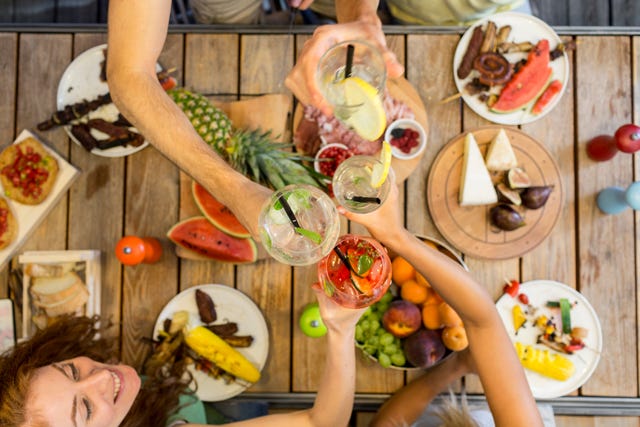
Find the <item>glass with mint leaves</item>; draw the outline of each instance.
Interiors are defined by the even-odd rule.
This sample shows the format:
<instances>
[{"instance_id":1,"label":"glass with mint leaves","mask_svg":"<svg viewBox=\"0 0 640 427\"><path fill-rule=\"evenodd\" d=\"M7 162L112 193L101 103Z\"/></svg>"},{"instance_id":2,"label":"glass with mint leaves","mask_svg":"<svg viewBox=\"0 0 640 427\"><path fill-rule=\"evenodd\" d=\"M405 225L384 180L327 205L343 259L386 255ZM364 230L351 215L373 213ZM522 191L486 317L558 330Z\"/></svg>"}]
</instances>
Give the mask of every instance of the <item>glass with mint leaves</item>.
<instances>
[{"instance_id":1,"label":"glass with mint leaves","mask_svg":"<svg viewBox=\"0 0 640 427\"><path fill-rule=\"evenodd\" d=\"M275 192L262 208L259 219L260 232L262 243L270 255L277 260L284 263L297 266L308 265L315 263L328 254L333 248L337 240L340 230L339 216L334 203L328 195L316 187L305 185L289 185Z\"/></svg>"}]
</instances>

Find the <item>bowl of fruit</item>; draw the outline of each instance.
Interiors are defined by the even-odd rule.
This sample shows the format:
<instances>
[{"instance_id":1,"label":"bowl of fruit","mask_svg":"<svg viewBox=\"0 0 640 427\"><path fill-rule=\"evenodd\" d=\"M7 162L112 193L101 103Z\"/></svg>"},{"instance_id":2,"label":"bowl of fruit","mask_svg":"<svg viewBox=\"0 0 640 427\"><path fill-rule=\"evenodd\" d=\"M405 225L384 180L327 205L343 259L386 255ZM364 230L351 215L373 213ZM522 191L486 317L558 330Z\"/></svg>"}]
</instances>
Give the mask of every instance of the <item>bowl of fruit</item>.
<instances>
[{"instance_id":1,"label":"bowl of fruit","mask_svg":"<svg viewBox=\"0 0 640 427\"><path fill-rule=\"evenodd\" d=\"M403 118L392 122L387 128L385 134L385 140L389 142L392 148L392 155L397 158L406 160L414 158L421 154L426 147L427 141L427 135L421 124L415 120Z\"/></svg>"},{"instance_id":2,"label":"bowl of fruit","mask_svg":"<svg viewBox=\"0 0 640 427\"><path fill-rule=\"evenodd\" d=\"M356 346L362 350L368 357L386 368L409 370L427 369L438 364L454 352L462 350L467 347L468 343L465 330L460 317L438 294L421 274L403 258L390 252L392 263L392 287L381 299L366 310L358 322L355 333ZM417 236L426 244L450 257L468 271L466 264L451 248L435 239Z\"/></svg>"},{"instance_id":3,"label":"bowl of fruit","mask_svg":"<svg viewBox=\"0 0 640 427\"><path fill-rule=\"evenodd\" d=\"M314 168L316 172L321 173L331 178L332 178L337 168L341 163L352 155L352 153L346 145L339 143L330 143L322 146L315 155L314 164Z\"/></svg>"}]
</instances>

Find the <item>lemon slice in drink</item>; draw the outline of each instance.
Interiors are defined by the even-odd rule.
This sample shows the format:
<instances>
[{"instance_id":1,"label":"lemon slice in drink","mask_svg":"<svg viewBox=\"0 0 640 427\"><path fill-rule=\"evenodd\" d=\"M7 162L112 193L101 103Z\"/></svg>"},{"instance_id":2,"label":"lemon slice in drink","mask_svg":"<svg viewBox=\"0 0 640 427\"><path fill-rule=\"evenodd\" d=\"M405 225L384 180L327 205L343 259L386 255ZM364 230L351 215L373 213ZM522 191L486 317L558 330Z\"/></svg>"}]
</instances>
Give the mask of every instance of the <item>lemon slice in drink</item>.
<instances>
[{"instance_id":1,"label":"lemon slice in drink","mask_svg":"<svg viewBox=\"0 0 640 427\"><path fill-rule=\"evenodd\" d=\"M387 178L390 169L392 156L391 147L388 141L383 141L382 148L380 154L380 163L377 163L373 166L371 176L371 186L374 188L378 188L382 186Z\"/></svg>"},{"instance_id":2,"label":"lemon slice in drink","mask_svg":"<svg viewBox=\"0 0 640 427\"><path fill-rule=\"evenodd\" d=\"M384 133L386 126L386 116L381 99L374 87L359 77L347 77L342 82L346 104L350 106L356 106L344 120L358 135L367 140L373 141L378 139Z\"/></svg>"}]
</instances>

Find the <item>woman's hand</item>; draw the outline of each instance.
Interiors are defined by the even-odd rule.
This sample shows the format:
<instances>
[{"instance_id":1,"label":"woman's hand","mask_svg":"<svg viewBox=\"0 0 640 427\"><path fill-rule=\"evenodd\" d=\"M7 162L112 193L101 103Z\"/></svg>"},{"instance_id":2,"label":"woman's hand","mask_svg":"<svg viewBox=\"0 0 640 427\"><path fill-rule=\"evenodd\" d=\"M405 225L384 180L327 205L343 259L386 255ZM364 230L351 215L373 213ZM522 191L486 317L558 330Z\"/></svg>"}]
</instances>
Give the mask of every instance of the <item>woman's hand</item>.
<instances>
[{"instance_id":1,"label":"woman's hand","mask_svg":"<svg viewBox=\"0 0 640 427\"><path fill-rule=\"evenodd\" d=\"M319 304L320 312L323 321L327 328L333 332L348 333L353 333L356 324L366 308L359 309L345 308L336 303L327 296L322 289L319 283L315 283L312 287L314 291Z\"/></svg>"},{"instance_id":2,"label":"woman's hand","mask_svg":"<svg viewBox=\"0 0 640 427\"><path fill-rule=\"evenodd\" d=\"M372 212L364 214L358 214L347 211L343 206L338 206L338 212L350 220L365 226L374 238L383 243L387 242L392 237L397 236L406 231L403 225L403 217L398 200L398 189L395 180L394 174L390 172L387 179L390 180L391 187L387 198L380 208Z\"/></svg>"},{"instance_id":3,"label":"woman's hand","mask_svg":"<svg viewBox=\"0 0 640 427\"><path fill-rule=\"evenodd\" d=\"M396 78L402 75L404 68L398 61L394 53L388 50L385 37L379 20L374 21L363 19L346 23L320 26L314 32L313 37L305 42L302 52L295 65L285 80L285 84L293 93L296 98L304 105L312 105L321 110L323 114L329 116L333 115L333 109L321 93L316 78L316 72L319 60L326 51L337 43L349 40L363 40L372 44L380 50L386 63L388 78Z\"/></svg>"}]
</instances>

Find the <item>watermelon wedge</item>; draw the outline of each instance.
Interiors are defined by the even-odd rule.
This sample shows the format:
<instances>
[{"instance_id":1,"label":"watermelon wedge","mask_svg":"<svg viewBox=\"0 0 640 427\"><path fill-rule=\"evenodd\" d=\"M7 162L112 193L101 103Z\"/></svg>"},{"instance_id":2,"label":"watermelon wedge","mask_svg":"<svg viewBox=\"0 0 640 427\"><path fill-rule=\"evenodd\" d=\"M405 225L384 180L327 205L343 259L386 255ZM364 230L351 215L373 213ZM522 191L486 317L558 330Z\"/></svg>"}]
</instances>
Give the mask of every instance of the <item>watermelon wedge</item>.
<instances>
[{"instance_id":1,"label":"watermelon wedge","mask_svg":"<svg viewBox=\"0 0 640 427\"><path fill-rule=\"evenodd\" d=\"M257 257L257 248L255 243L252 238L238 238L227 234L216 227L204 216L198 216L183 220L172 227L167 234L167 237L177 245L210 259L223 262L238 263L251 263L256 261Z\"/></svg>"},{"instance_id":2,"label":"watermelon wedge","mask_svg":"<svg viewBox=\"0 0 640 427\"><path fill-rule=\"evenodd\" d=\"M491 111L498 113L508 113L526 108L531 103L539 97L546 87L552 75L552 70L549 66L549 41L543 38L529 54L526 63L503 88L496 103L491 107Z\"/></svg>"},{"instance_id":3,"label":"watermelon wedge","mask_svg":"<svg viewBox=\"0 0 640 427\"><path fill-rule=\"evenodd\" d=\"M246 238L250 237L250 233L239 221L232 211L216 199L201 185L195 181L192 182L192 193L195 201L202 214L214 225L222 231L232 236L240 238Z\"/></svg>"}]
</instances>

